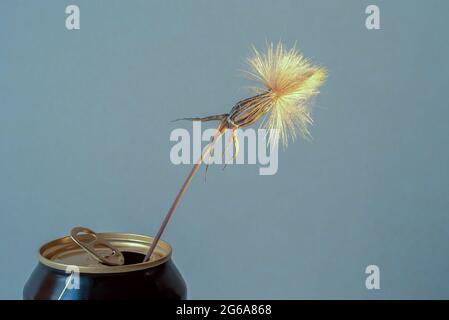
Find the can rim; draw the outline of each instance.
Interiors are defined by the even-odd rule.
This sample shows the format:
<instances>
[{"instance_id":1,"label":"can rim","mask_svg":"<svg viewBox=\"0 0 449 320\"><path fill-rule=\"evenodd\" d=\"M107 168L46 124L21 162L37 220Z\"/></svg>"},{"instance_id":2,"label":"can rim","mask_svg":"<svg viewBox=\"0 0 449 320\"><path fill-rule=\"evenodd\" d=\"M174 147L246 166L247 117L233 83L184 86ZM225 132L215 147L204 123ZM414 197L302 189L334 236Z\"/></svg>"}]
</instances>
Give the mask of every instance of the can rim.
<instances>
[{"instance_id":1,"label":"can rim","mask_svg":"<svg viewBox=\"0 0 449 320\"><path fill-rule=\"evenodd\" d=\"M88 273L105 274L129 272L142 270L152 268L160 265L166 262L171 258L172 250L171 245L160 239L154 252L158 252L161 256L155 260L134 264L115 266L108 266L104 265L94 266L76 266L80 273ZM130 233L110 232L106 233L97 233L102 237L112 243L119 243L119 250L128 247L133 249L129 251L145 254L154 239L155 238L149 236ZM74 266L52 260L49 256L55 249L58 245L61 248L76 245L70 236L65 236L46 243L39 248L39 261L50 268L64 271L68 270L67 267Z\"/></svg>"}]
</instances>

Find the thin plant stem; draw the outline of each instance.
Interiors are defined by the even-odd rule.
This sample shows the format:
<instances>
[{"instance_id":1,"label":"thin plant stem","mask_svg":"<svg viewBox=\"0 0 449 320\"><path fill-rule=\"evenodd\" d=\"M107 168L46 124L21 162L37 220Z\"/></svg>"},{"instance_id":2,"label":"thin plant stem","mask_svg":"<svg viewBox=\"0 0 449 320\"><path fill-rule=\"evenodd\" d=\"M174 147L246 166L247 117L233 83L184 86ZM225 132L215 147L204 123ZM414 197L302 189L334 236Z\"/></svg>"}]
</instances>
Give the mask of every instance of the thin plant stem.
<instances>
[{"instance_id":1,"label":"thin plant stem","mask_svg":"<svg viewBox=\"0 0 449 320\"><path fill-rule=\"evenodd\" d=\"M204 157L210 150L214 145L218 139L224 132L222 124L220 125L213 139L203 150L200 158L194 166L185 181L170 208L165 216L159 229L151 244L149 249L143 261L144 262L149 260L159 241L167 225L175 210L183 196L187 188L204 160Z\"/></svg>"}]
</instances>

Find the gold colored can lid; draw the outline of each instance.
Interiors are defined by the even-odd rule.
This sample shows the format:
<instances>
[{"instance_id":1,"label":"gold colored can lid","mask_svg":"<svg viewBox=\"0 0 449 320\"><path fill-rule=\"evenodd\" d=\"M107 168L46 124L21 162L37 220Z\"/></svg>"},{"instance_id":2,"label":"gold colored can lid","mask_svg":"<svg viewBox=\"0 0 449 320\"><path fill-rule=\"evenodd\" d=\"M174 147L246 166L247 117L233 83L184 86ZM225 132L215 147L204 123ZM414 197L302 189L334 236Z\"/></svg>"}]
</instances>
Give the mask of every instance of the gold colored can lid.
<instances>
[{"instance_id":1,"label":"gold colored can lid","mask_svg":"<svg viewBox=\"0 0 449 320\"><path fill-rule=\"evenodd\" d=\"M102 263L78 244L69 236L57 239L47 243L42 246L39 251L39 261L43 264L51 268L65 271L76 266L80 273L89 273L102 274L119 273L135 271L151 268L164 263L170 259L172 250L170 245L166 241L159 240L158 244L149 261L143 262L144 257L154 238L148 236L125 233L97 233L98 238L104 239L126 257L123 265L106 265ZM100 247L95 250L99 255L106 256L112 251L107 247ZM130 253L142 258L138 262L134 261L130 265L126 258ZM91 234L82 234L77 237L82 241L89 243Z\"/></svg>"}]
</instances>

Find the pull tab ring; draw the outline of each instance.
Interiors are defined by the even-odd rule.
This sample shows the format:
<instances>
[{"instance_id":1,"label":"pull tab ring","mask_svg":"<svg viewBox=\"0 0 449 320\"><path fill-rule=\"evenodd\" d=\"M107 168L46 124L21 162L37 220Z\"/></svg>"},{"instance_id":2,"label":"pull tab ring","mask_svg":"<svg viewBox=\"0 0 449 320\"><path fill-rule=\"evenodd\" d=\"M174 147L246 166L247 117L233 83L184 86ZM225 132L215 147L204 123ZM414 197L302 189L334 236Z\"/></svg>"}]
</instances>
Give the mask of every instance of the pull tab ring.
<instances>
[{"instance_id":1,"label":"pull tab ring","mask_svg":"<svg viewBox=\"0 0 449 320\"><path fill-rule=\"evenodd\" d=\"M77 244L94 258L101 263L110 266L119 266L124 264L124 257L122 253L118 249L113 246L107 241L90 229L85 227L76 227L71 230L70 235L73 241ZM102 248L107 248L113 251L109 254L100 254L97 250Z\"/></svg>"}]
</instances>

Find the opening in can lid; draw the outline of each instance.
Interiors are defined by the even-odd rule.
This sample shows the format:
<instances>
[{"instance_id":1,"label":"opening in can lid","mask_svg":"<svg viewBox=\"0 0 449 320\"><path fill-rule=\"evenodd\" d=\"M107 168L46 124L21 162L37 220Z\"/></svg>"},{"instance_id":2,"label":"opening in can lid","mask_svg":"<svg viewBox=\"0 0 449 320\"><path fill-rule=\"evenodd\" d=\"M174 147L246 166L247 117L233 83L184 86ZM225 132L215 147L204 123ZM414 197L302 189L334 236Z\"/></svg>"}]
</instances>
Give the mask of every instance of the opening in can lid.
<instances>
[{"instance_id":1,"label":"opening in can lid","mask_svg":"<svg viewBox=\"0 0 449 320\"><path fill-rule=\"evenodd\" d=\"M102 264L91 256L68 236L51 241L42 246L39 251L39 258L40 262L49 267L60 270L66 271L68 267L76 266L81 273L117 273L134 271L146 269L157 266L164 263L170 259L172 248L166 241L159 240L158 244L149 261L145 262L128 264L125 258L125 265L109 266ZM151 245L153 238L148 236L124 233L98 233L98 235L105 239L122 252L129 252L142 255L142 261L145 254ZM101 248L98 250L110 250L107 248ZM86 241L88 241L88 235L86 235Z\"/></svg>"}]
</instances>

